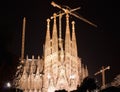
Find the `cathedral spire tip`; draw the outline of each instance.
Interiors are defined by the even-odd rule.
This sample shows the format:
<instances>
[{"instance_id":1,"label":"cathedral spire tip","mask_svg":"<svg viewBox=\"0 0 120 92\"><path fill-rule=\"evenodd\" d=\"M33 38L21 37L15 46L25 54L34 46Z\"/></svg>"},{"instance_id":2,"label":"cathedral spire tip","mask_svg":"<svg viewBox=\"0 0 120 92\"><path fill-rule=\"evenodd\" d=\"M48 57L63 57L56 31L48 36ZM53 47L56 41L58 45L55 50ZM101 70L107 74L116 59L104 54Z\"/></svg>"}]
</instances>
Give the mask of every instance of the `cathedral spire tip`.
<instances>
[{"instance_id":1,"label":"cathedral spire tip","mask_svg":"<svg viewBox=\"0 0 120 92\"><path fill-rule=\"evenodd\" d=\"M74 33L75 29L75 21L72 21L72 30Z\"/></svg>"},{"instance_id":2,"label":"cathedral spire tip","mask_svg":"<svg viewBox=\"0 0 120 92\"><path fill-rule=\"evenodd\" d=\"M57 14L55 13L53 14L54 18L55 18Z\"/></svg>"},{"instance_id":3,"label":"cathedral spire tip","mask_svg":"<svg viewBox=\"0 0 120 92\"><path fill-rule=\"evenodd\" d=\"M47 22L47 30L51 29L50 28L50 19L48 17Z\"/></svg>"},{"instance_id":4,"label":"cathedral spire tip","mask_svg":"<svg viewBox=\"0 0 120 92\"><path fill-rule=\"evenodd\" d=\"M51 21L50 20L48 17L47 22L47 23Z\"/></svg>"}]
</instances>

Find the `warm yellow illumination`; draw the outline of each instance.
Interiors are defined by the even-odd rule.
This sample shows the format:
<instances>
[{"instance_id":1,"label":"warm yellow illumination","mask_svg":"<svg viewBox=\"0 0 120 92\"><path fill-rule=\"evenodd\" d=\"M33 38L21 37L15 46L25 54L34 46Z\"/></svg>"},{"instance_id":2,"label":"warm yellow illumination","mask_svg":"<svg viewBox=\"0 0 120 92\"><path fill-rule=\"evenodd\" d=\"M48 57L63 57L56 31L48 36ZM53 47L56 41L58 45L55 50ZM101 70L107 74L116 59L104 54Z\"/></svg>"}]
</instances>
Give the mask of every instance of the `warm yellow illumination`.
<instances>
[{"instance_id":1,"label":"warm yellow illumination","mask_svg":"<svg viewBox=\"0 0 120 92\"><path fill-rule=\"evenodd\" d=\"M11 86L10 82L9 81L7 84L6 82L6 85L9 89Z\"/></svg>"},{"instance_id":2,"label":"warm yellow illumination","mask_svg":"<svg viewBox=\"0 0 120 92\"><path fill-rule=\"evenodd\" d=\"M46 35L44 49L43 47L44 54L42 58L38 57L36 60L33 55L32 58L33 59L29 59L27 55L26 59L22 59L23 63L19 66L18 65L18 70L16 73L17 77L15 82L15 86L21 89L25 92L54 92L55 90L59 90L64 89L68 91L76 90L77 88L81 83L86 76L88 76L88 71L86 66L85 66L81 63L81 59L78 56L77 49L77 45L75 31L75 22L72 22L72 25L70 25L69 16L68 12L70 11L65 10L66 16L66 28L62 28L61 22L60 25L59 32L57 29L57 24L58 22L56 18L57 16L54 12L53 19L54 17L53 22L52 35L51 37L50 28L50 19L47 19L47 30ZM65 32L65 39L62 38L62 33L62 29L66 29L64 30ZM56 7L60 7L53 2L52 1L52 5ZM70 26L72 26L72 34L71 32ZM62 22L62 20L63 19L59 18L60 20L58 21ZM23 58L23 53L22 56Z\"/></svg>"}]
</instances>

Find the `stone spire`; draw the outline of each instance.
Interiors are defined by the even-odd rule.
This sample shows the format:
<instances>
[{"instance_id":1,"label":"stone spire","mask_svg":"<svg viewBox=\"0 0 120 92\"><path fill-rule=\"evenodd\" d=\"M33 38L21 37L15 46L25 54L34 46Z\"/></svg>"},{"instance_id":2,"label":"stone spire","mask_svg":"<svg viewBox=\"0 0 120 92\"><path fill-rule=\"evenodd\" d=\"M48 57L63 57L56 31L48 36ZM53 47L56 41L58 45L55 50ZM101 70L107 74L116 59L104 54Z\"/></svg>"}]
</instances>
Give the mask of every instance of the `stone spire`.
<instances>
[{"instance_id":1,"label":"stone spire","mask_svg":"<svg viewBox=\"0 0 120 92\"><path fill-rule=\"evenodd\" d=\"M32 55L32 58L30 70L30 74L33 74L35 71L35 64L34 55Z\"/></svg>"},{"instance_id":2,"label":"stone spire","mask_svg":"<svg viewBox=\"0 0 120 92\"><path fill-rule=\"evenodd\" d=\"M52 53L57 52L58 52L58 43L57 30L56 17L56 13L54 13L53 17L54 15L54 21L52 34Z\"/></svg>"},{"instance_id":3,"label":"stone spire","mask_svg":"<svg viewBox=\"0 0 120 92\"><path fill-rule=\"evenodd\" d=\"M22 76L20 80L21 87L24 89L28 88L27 87L26 84L27 86L27 79L26 81L27 76L26 67L25 65L23 68L24 69L23 72Z\"/></svg>"},{"instance_id":4,"label":"stone spire","mask_svg":"<svg viewBox=\"0 0 120 92\"><path fill-rule=\"evenodd\" d=\"M70 53L71 51L70 52L71 42L70 37L70 33L69 20L69 16L70 15L66 14L66 28L65 41L65 51L66 53Z\"/></svg>"},{"instance_id":5,"label":"stone spire","mask_svg":"<svg viewBox=\"0 0 120 92\"><path fill-rule=\"evenodd\" d=\"M40 73L40 56L38 56L37 68L36 75L37 77Z\"/></svg>"},{"instance_id":6,"label":"stone spire","mask_svg":"<svg viewBox=\"0 0 120 92\"><path fill-rule=\"evenodd\" d=\"M25 65L23 69L25 69L23 71L23 75L26 75L27 74L26 67Z\"/></svg>"},{"instance_id":7,"label":"stone spire","mask_svg":"<svg viewBox=\"0 0 120 92\"><path fill-rule=\"evenodd\" d=\"M52 62L51 65L52 63L51 71L54 76L53 75L53 80L55 84L57 80L58 70L58 64L57 66L58 60L58 42L57 29L56 18L56 14L55 12L53 16L54 16L53 30L52 35L52 56L54 56L54 58L52 58Z\"/></svg>"},{"instance_id":8,"label":"stone spire","mask_svg":"<svg viewBox=\"0 0 120 92\"><path fill-rule=\"evenodd\" d=\"M87 78L88 74L88 69L86 64L85 69L85 75Z\"/></svg>"},{"instance_id":9,"label":"stone spire","mask_svg":"<svg viewBox=\"0 0 120 92\"><path fill-rule=\"evenodd\" d=\"M66 27L65 40L65 56L66 70L66 75L67 79L69 79L71 74L71 42L70 33L69 20L69 16L67 12L66 17ZM69 69L66 68L70 67L69 68Z\"/></svg>"},{"instance_id":10,"label":"stone spire","mask_svg":"<svg viewBox=\"0 0 120 92\"><path fill-rule=\"evenodd\" d=\"M82 77L81 75L82 79L82 80L86 77L85 74L85 69L84 64L82 64L81 69L81 73Z\"/></svg>"},{"instance_id":11,"label":"stone spire","mask_svg":"<svg viewBox=\"0 0 120 92\"><path fill-rule=\"evenodd\" d=\"M75 28L75 23L76 22L72 21L72 55L75 57L77 57L77 46L76 41Z\"/></svg>"},{"instance_id":12,"label":"stone spire","mask_svg":"<svg viewBox=\"0 0 120 92\"><path fill-rule=\"evenodd\" d=\"M45 46L44 50L45 49L44 57L45 55L45 57L50 54L50 19L47 19L47 30L46 35Z\"/></svg>"}]
</instances>

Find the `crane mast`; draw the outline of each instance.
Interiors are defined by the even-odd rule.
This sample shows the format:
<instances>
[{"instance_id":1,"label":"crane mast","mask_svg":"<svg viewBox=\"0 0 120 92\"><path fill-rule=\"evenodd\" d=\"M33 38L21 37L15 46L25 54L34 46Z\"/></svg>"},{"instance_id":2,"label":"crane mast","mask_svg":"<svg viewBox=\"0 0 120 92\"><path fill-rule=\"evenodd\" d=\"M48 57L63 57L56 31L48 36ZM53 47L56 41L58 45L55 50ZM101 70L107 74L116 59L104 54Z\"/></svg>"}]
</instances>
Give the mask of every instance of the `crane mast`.
<instances>
[{"instance_id":1,"label":"crane mast","mask_svg":"<svg viewBox=\"0 0 120 92\"><path fill-rule=\"evenodd\" d=\"M94 74L95 75L97 75L101 73L102 75L102 87L105 88L105 71L110 69L110 66L107 66L105 69L104 66L102 66L102 69Z\"/></svg>"}]
</instances>

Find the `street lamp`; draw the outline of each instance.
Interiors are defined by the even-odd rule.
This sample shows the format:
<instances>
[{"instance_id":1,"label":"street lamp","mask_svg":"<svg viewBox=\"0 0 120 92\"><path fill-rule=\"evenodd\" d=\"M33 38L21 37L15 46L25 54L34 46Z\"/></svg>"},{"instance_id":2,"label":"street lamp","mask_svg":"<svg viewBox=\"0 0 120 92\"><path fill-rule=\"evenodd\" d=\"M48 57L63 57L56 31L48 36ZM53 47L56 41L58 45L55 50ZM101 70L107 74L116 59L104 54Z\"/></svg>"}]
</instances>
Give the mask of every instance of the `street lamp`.
<instances>
[{"instance_id":1,"label":"street lamp","mask_svg":"<svg viewBox=\"0 0 120 92\"><path fill-rule=\"evenodd\" d=\"M7 88L11 88L11 83L9 82L7 82L6 85Z\"/></svg>"}]
</instances>

